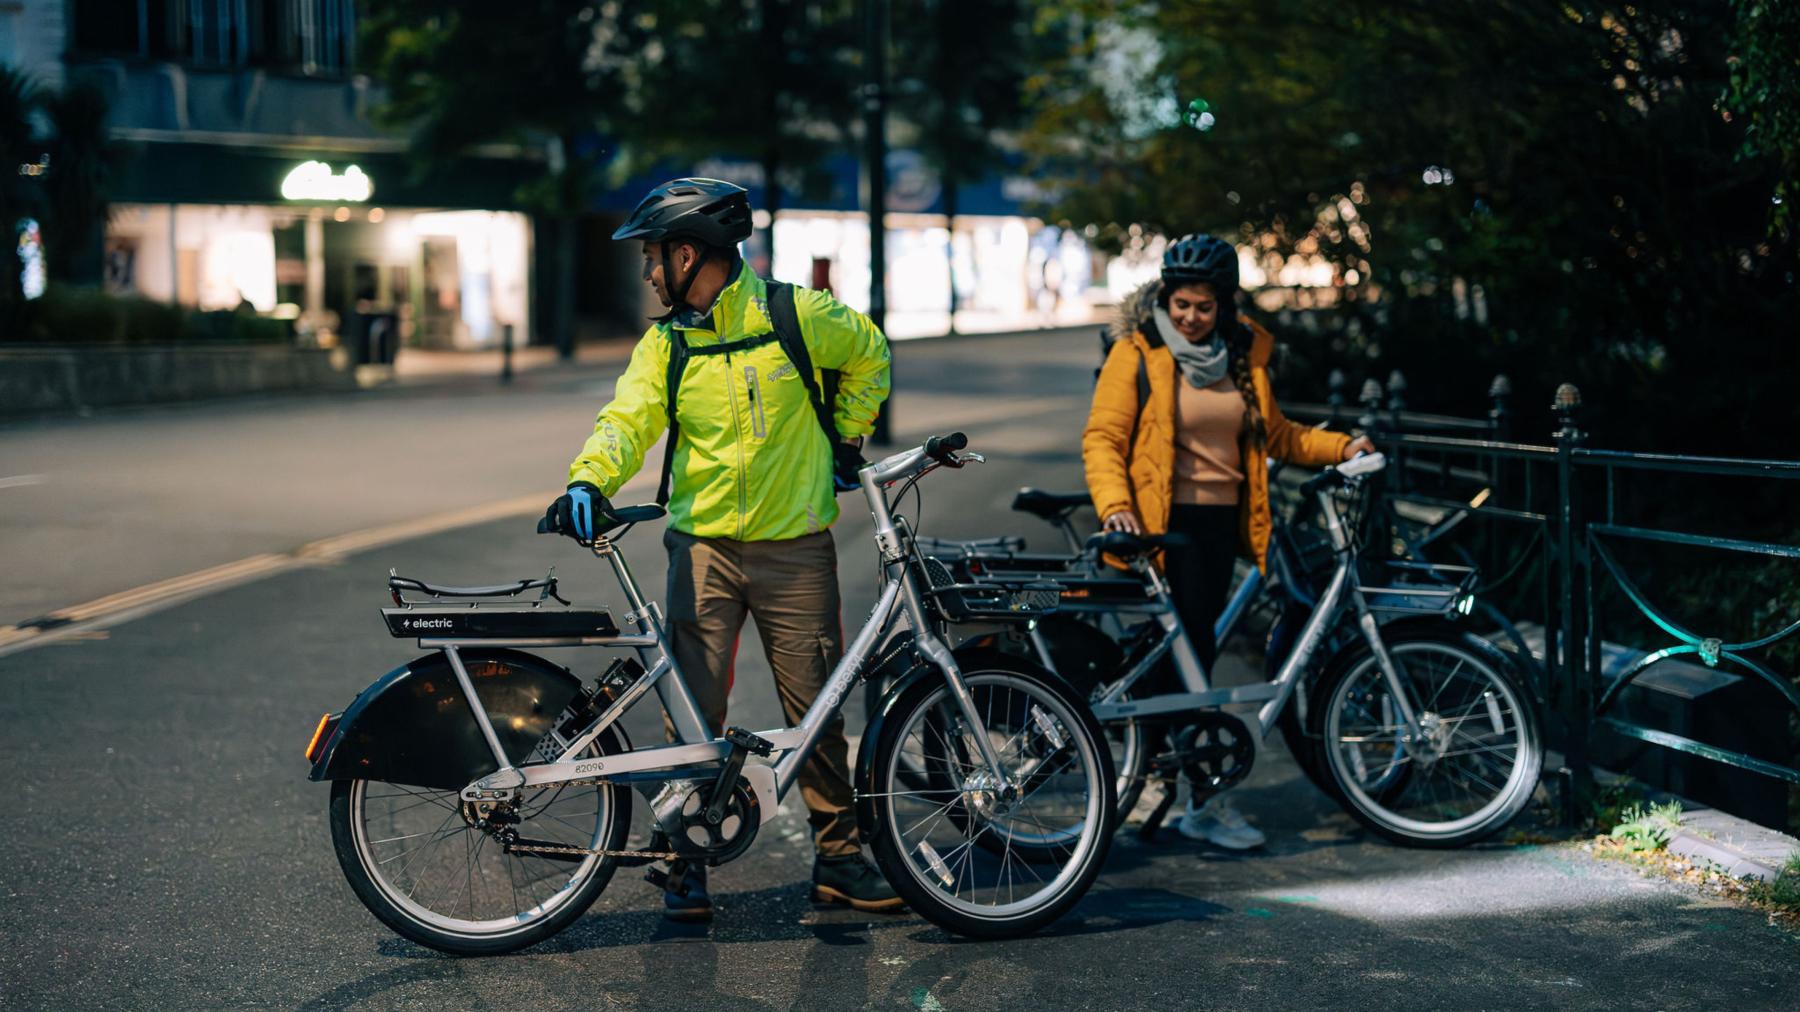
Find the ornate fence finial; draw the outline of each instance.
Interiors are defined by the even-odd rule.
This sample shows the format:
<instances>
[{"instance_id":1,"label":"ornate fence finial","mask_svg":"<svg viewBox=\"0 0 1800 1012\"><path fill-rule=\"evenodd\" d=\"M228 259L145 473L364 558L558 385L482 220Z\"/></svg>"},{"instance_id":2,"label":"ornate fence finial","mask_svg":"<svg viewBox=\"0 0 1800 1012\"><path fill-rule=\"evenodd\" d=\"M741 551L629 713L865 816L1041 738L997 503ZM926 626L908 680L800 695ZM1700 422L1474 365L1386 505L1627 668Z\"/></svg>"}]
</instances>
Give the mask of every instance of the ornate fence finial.
<instances>
[{"instance_id":1,"label":"ornate fence finial","mask_svg":"<svg viewBox=\"0 0 1800 1012\"><path fill-rule=\"evenodd\" d=\"M1366 432L1374 432L1378 426L1378 415L1383 395L1382 385L1373 378L1367 378L1360 389L1359 402L1363 410L1358 420L1358 425Z\"/></svg>"},{"instance_id":2,"label":"ornate fence finial","mask_svg":"<svg viewBox=\"0 0 1800 1012\"><path fill-rule=\"evenodd\" d=\"M1487 394L1491 404L1488 414L1491 429L1498 438L1505 439L1511 428L1510 398L1513 392L1512 385L1506 374L1496 374L1491 382Z\"/></svg>"},{"instance_id":3,"label":"ornate fence finial","mask_svg":"<svg viewBox=\"0 0 1800 1012\"><path fill-rule=\"evenodd\" d=\"M1574 384L1565 382L1557 388L1552 407L1558 417L1559 429L1555 435L1560 440L1579 441L1583 435L1576 424L1576 415L1581 405L1580 391Z\"/></svg>"}]
</instances>

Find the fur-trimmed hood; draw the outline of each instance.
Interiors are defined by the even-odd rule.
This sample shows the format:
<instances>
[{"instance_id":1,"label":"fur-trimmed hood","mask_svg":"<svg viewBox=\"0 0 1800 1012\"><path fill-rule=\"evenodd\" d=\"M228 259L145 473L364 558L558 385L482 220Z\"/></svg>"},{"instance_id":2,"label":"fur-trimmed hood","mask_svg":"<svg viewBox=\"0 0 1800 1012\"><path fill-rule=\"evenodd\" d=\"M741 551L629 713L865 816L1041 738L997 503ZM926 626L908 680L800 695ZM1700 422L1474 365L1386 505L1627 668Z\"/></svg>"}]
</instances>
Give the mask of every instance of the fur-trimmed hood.
<instances>
[{"instance_id":1,"label":"fur-trimmed hood","mask_svg":"<svg viewBox=\"0 0 1800 1012\"><path fill-rule=\"evenodd\" d=\"M1114 319L1109 326L1108 345L1140 331L1154 347L1162 345L1161 337L1152 323L1153 314L1162 290L1161 279L1152 279L1119 301Z\"/></svg>"}]
</instances>

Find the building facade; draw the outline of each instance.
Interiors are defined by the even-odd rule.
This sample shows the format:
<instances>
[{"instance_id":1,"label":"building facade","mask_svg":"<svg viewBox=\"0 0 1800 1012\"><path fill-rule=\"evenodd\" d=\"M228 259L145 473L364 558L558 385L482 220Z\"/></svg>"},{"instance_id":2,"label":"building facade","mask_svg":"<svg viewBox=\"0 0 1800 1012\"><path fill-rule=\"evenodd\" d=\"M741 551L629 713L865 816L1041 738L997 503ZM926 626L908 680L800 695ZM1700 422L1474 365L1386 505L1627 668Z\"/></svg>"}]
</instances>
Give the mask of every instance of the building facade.
<instances>
[{"instance_id":1,"label":"building facade","mask_svg":"<svg viewBox=\"0 0 1800 1012\"><path fill-rule=\"evenodd\" d=\"M357 26L354 0L12 0L0 3L0 57L51 87L80 81L99 87L109 100L109 134L123 154L109 194L113 211L104 239L102 282L108 290L204 309L235 309L291 319L301 341L326 345L363 340L376 327L418 347L475 348L496 344L504 327L532 334L534 310L534 223L514 201L518 186L542 171L541 153L523 149L483 150L420 178L401 138L378 128L370 121L371 85L355 73Z\"/></svg>"}]
</instances>

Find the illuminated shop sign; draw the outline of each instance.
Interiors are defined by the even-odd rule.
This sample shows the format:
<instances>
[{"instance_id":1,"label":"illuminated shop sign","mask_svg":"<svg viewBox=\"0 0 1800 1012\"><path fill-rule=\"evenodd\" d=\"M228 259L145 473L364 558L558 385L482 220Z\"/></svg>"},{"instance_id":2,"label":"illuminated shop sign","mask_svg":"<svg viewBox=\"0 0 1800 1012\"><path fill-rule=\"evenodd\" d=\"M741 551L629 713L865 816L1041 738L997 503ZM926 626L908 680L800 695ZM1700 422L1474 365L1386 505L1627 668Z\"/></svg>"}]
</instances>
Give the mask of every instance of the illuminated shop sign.
<instances>
[{"instance_id":1,"label":"illuminated shop sign","mask_svg":"<svg viewBox=\"0 0 1800 1012\"><path fill-rule=\"evenodd\" d=\"M334 174L328 164L318 161L307 161L290 171L281 183L281 196L287 200L360 202L370 199L373 188L371 179L356 165L347 166L341 174Z\"/></svg>"}]
</instances>

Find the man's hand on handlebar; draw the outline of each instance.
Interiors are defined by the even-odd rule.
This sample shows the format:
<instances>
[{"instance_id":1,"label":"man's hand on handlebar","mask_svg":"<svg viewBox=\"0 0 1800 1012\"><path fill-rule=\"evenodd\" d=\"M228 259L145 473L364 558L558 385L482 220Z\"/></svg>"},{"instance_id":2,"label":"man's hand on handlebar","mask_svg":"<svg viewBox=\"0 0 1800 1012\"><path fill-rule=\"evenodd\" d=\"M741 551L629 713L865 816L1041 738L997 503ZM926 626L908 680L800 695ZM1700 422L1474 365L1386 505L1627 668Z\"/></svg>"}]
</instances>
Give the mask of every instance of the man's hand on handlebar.
<instances>
[{"instance_id":1,"label":"man's hand on handlebar","mask_svg":"<svg viewBox=\"0 0 1800 1012\"><path fill-rule=\"evenodd\" d=\"M1374 452L1375 447L1371 439L1365 435L1357 435L1345 446L1340 459L1347 461L1364 452Z\"/></svg>"},{"instance_id":2,"label":"man's hand on handlebar","mask_svg":"<svg viewBox=\"0 0 1800 1012\"><path fill-rule=\"evenodd\" d=\"M591 542L594 537L597 516L612 513L612 505L596 486L587 482L576 482L568 487L567 491L550 505L538 526L539 533L562 534L582 542Z\"/></svg>"}]
</instances>

